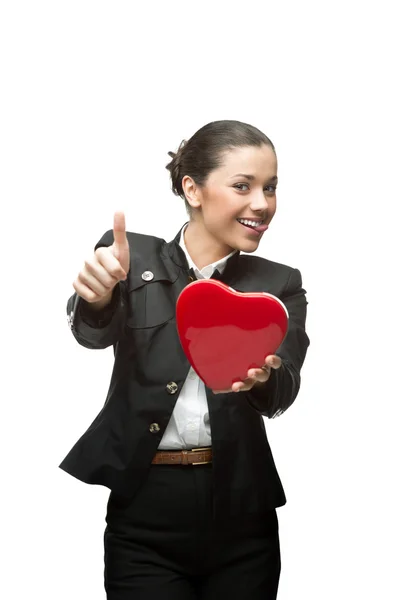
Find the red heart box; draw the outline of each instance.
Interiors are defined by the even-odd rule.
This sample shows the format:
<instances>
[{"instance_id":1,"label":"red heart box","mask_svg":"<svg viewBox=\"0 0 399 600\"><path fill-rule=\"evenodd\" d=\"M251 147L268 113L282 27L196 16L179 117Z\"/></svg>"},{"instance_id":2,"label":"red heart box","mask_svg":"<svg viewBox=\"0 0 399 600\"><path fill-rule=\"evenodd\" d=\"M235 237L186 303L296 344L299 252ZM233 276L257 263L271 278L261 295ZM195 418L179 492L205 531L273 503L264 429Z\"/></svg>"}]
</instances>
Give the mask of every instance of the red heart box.
<instances>
[{"instance_id":1,"label":"red heart box","mask_svg":"<svg viewBox=\"0 0 399 600\"><path fill-rule=\"evenodd\" d=\"M217 280L208 279L193 282L182 291L177 301L176 310L177 329L183 349L191 365L199 377L212 391L230 389L233 383L247 378L248 369L263 367L265 357L276 352L285 337L288 326L288 311L282 302L275 296L265 293L242 293L236 291Z\"/></svg>"}]
</instances>

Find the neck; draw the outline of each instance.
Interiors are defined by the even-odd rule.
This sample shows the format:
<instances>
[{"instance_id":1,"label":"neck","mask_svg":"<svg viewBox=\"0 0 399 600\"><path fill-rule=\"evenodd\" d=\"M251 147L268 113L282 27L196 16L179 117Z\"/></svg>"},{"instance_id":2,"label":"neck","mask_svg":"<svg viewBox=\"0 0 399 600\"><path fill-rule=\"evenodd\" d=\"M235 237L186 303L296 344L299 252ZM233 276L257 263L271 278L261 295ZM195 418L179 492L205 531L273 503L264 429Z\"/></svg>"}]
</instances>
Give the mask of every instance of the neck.
<instances>
[{"instance_id":1,"label":"neck","mask_svg":"<svg viewBox=\"0 0 399 600\"><path fill-rule=\"evenodd\" d=\"M234 250L213 237L203 226L202 223L195 221L190 221L184 233L184 241L188 252L195 265L197 266L199 270L210 264L222 259Z\"/></svg>"}]
</instances>

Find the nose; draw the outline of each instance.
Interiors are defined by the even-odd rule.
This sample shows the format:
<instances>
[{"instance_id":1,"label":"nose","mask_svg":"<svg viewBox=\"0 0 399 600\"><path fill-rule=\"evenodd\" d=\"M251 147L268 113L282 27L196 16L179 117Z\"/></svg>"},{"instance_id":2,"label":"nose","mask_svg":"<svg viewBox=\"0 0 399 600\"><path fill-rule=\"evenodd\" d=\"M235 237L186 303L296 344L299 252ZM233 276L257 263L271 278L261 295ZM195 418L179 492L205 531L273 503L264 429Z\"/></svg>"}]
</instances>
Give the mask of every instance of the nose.
<instances>
[{"instance_id":1,"label":"nose","mask_svg":"<svg viewBox=\"0 0 399 600\"><path fill-rule=\"evenodd\" d=\"M254 192L251 198L250 208L255 212L263 212L267 211L269 205L262 189L260 192Z\"/></svg>"}]
</instances>

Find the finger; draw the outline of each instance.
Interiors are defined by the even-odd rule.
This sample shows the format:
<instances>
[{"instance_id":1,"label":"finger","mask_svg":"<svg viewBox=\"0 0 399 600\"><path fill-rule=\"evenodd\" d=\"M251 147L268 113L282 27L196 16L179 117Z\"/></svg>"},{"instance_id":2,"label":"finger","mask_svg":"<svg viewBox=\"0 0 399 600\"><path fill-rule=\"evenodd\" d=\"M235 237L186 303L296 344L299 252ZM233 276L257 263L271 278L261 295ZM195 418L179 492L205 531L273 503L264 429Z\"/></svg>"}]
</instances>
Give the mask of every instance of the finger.
<instances>
[{"instance_id":1,"label":"finger","mask_svg":"<svg viewBox=\"0 0 399 600\"><path fill-rule=\"evenodd\" d=\"M213 394L224 393L246 391L250 390L256 382L265 382L269 379L271 371L270 367L266 366L265 368L253 369L248 370L248 378L243 381L233 383L231 390L213 390Z\"/></svg>"},{"instance_id":2,"label":"finger","mask_svg":"<svg viewBox=\"0 0 399 600\"><path fill-rule=\"evenodd\" d=\"M117 211L114 215L114 224L113 229L114 239L115 245L123 247L128 243L126 233L126 227L125 216L123 212Z\"/></svg>"},{"instance_id":3,"label":"finger","mask_svg":"<svg viewBox=\"0 0 399 600\"><path fill-rule=\"evenodd\" d=\"M245 391L249 391L254 385L258 381L257 379L252 377L247 377L244 381L236 382L232 385L232 391L237 392Z\"/></svg>"},{"instance_id":4,"label":"finger","mask_svg":"<svg viewBox=\"0 0 399 600\"><path fill-rule=\"evenodd\" d=\"M282 363L282 359L279 356L275 355L270 355L265 358L265 366L268 366L274 369L276 369L280 368Z\"/></svg>"},{"instance_id":5,"label":"finger","mask_svg":"<svg viewBox=\"0 0 399 600\"><path fill-rule=\"evenodd\" d=\"M78 279L73 282L73 286L78 296L79 296L85 300L90 303L99 301L103 296L100 296L97 294L90 288L84 284Z\"/></svg>"},{"instance_id":6,"label":"finger","mask_svg":"<svg viewBox=\"0 0 399 600\"><path fill-rule=\"evenodd\" d=\"M231 387L231 391L234 392L240 392L244 391L245 387L245 383L242 381L236 381Z\"/></svg>"},{"instance_id":7,"label":"finger","mask_svg":"<svg viewBox=\"0 0 399 600\"><path fill-rule=\"evenodd\" d=\"M245 382L235 382L232 386L232 391L235 392L245 391L247 389L251 389L248 387L248 383L247 381Z\"/></svg>"},{"instance_id":8,"label":"finger","mask_svg":"<svg viewBox=\"0 0 399 600\"><path fill-rule=\"evenodd\" d=\"M226 393L235 392L246 391L250 390L253 386L258 380L255 378L249 377L243 381L239 381L232 384L232 388L231 389L219 390L212 390L214 394ZM263 373L262 369L257 369L257 371L261 371Z\"/></svg>"},{"instance_id":9,"label":"finger","mask_svg":"<svg viewBox=\"0 0 399 600\"><path fill-rule=\"evenodd\" d=\"M241 392L250 391L254 385L255 385L256 381L251 379L252 380L247 380L244 382L238 383L233 385L233 387L231 391L236 393Z\"/></svg>"},{"instance_id":10,"label":"finger","mask_svg":"<svg viewBox=\"0 0 399 600\"><path fill-rule=\"evenodd\" d=\"M116 212L114 215L114 242L110 249L112 253L119 261L123 269L128 273L130 269L130 250L129 243L126 232L125 216L123 212Z\"/></svg>"},{"instance_id":11,"label":"finger","mask_svg":"<svg viewBox=\"0 0 399 600\"><path fill-rule=\"evenodd\" d=\"M112 253L109 248L103 247L97 249L96 254L96 258L100 266L102 266L108 275L108 277L113 278L117 281L126 279L127 274L121 265L118 259ZM101 280L107 285L107 280L102 277ZM99 276L104 272L102 270L98 272Z\"/></svg>"},{"instance_id":12,"label":"finger","mask_svg":"<svg viewBox=\"0 0 399 600\"><path fill-rule=\"evenodd\" d=\"M114 286L116 285L117 281L116 279L112 278L108 275L103 267L98 266L95 273L91 272L89 268L85 264L85 266L79 274L77 281L84 285L100 296L103 296L109 293ZM100 271L100 268L103 272L100 277L97 272Z\"/></svg>"},{"instance_id":13,"label":"finger","mask_svg":"<svg viewBox=\"0 0 399 600\"><path fill-rule=\"evenodd\" d=\"M265 366L267 367L263 368L257 369L250 369L248 372L248 377L252 380L253 380L261 382L265 382L269 379L270 375L270 367Z\"/></svg>"},{"instance_id":14,"label":"finger","mask_svg":"<svg viewBox=\"0 0 399 600\"><path fill-rule=\"evenodd\" d=\"M246 391L250 390L257 381L260 381L255 378L250 377L242 381L236 382L232 384L232 388L228 390L219 390L213 393L222 393L237 392ZM261 371L260 368L259 371Z\"/></svg>"}]
</instances>

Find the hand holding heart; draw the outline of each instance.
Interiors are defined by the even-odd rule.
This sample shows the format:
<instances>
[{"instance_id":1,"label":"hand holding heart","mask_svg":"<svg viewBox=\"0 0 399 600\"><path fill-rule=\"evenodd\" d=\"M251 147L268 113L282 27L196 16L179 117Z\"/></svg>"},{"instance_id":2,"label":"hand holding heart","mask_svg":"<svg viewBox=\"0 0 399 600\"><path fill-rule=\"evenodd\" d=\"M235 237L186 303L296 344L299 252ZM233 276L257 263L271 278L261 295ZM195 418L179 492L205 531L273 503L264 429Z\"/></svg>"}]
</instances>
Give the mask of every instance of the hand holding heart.
<instances>
[{"instance_id":1,"label":"hand holding heart","mask_svg":"<svg viewBox=\"0 0 399 600\"><path fill-rule=\"evenodd\" d=\"M250 391L256 383L263 383L267 382L273 369L277 369L281 367L282 361L280 357L276 355L270 355L265 358L265 364L262 368L254 369L250 369L248 372L248 378L243 381L234 383L231 389L225 390L213 390L214 394L233 392Z\"/></svg>"},{"instance_id":2,"label":"hand holding heart","mask_svg":"<svg viewBox=\"0 0 399 600\"><path fill-rule=\"evenodd\" d=\"M182 347L189 361L200 378L208 387L216 393L247 391L257 384L262 385L268 380L272 371L281 367L282 360L276 353L283 341L288 328L288 311L280 299L270 293L262 292L239 292L220 281L210 279L195 281L186 286L178 297L176 312L177 326Z\"/></svg>"}]
</instances>

